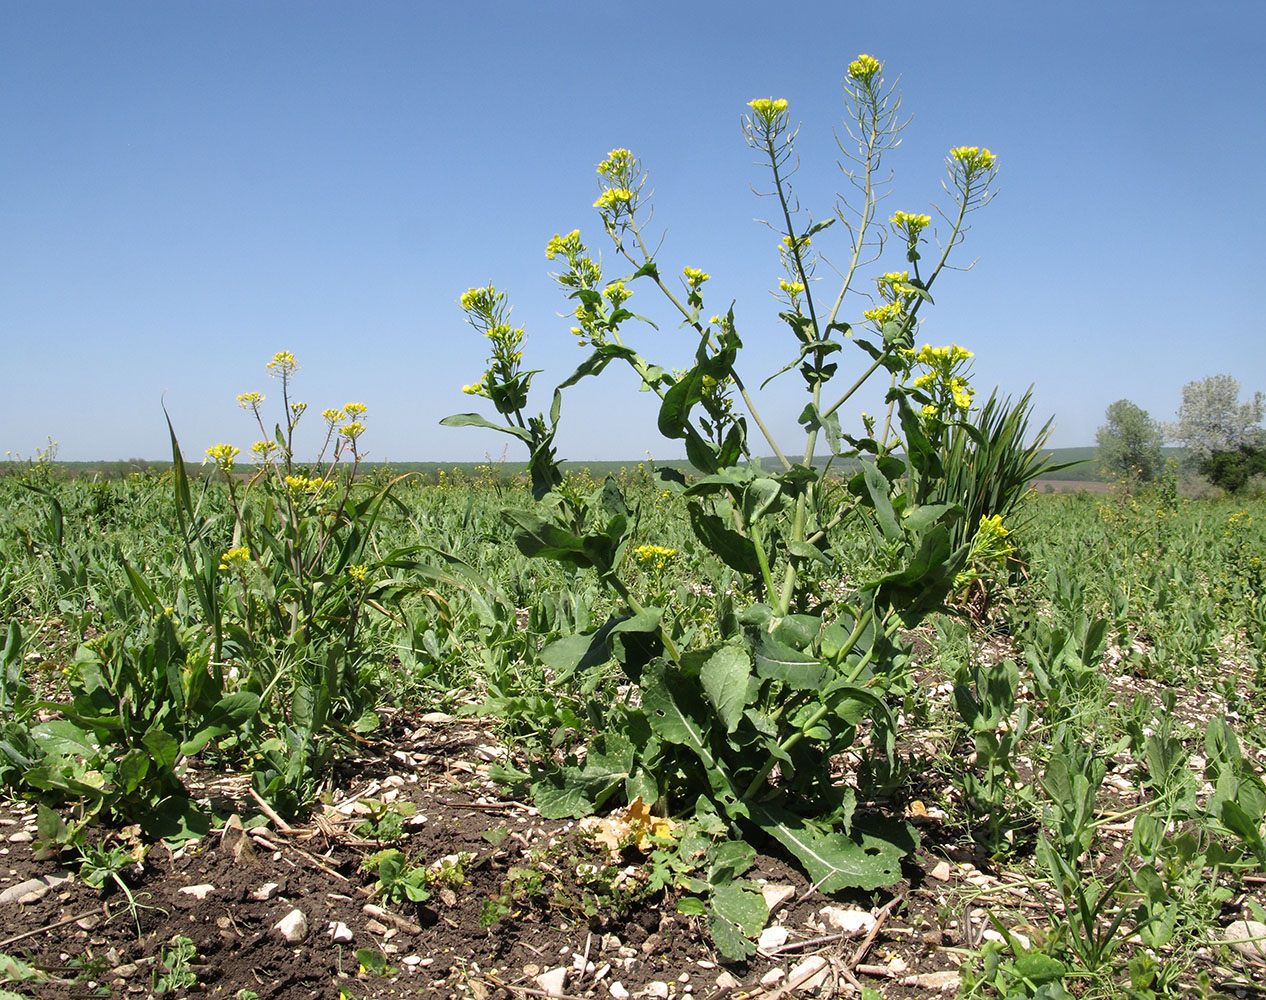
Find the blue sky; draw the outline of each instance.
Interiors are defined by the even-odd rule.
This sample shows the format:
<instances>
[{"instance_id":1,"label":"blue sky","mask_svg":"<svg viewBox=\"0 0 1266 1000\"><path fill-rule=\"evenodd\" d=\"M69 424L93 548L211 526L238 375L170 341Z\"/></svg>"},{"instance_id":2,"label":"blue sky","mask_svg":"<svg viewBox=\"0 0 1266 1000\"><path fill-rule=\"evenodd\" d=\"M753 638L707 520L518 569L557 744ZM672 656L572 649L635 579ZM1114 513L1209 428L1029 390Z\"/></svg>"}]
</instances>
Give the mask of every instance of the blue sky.
<instances>
[{"instance_id":1,"label":"blue sky","mask_svg":"<svg viewBox=\"0 0 1266 1000\"><path fill-rule=\"evenodd\" d=\"M1249 392L1266 388L1266 344L1257 293L1266 264L1262 247L1266 6L1255 0L1197 6L1186 2L900 4L800 3L791 15L745 0L633 6L552 2L376 3L0 2L0 336L6 406L0 449L30 457L51 436L67 461L167 456L164 400L188 457L221 440L247 447L256 436L236 394L273 390L263 366L276 350L293 350L303 366L296 393L316 410L353 399L368 404L370 457L397 461L501 458L507 438L437 425L443 415L473 408L459 388L483 371L483 343L464 325L456 300L469 286L491 282L510 293L538 378L537 408L581 359L543 252L548 237L578 227L594 249L607 249L594 209L596 164L616 145L631 148L649 169L664 273L695 265L711 273L706 309L721 312L734 299L750 385L795 356L768 290L779 276L775 236L756 222L771 206L751 193L767 179L738 130L748 99L786 97L800 129L797 196L820 219L847 185L836 166L842 78L859 51L883 59L913 119L891 161L896 177L884 214L940 202L944 155L952 145L986 145L1000 157L999 197L979 215L957 261L975 269L941 278L919 342L964 344L976 352L975 385L1018 394L1033 382L1038 417L1055 416L1054 445L1091 444L1107 404L1126 396L1160 419L1173 419L1184 382L1227 371ZM655 434L654 409L628 372L615 370L567 393L559 451L571 459L676 458L678 449ZM627 332L652 362L685 364L693 346L651 288L637 285L629 306L659 323ZM799 378L791 373L761 397L761 410L790 447L798 440ZM838 225L819 239L827 256L845 256ZM876 385L857 409L879 410L883 387Z\"/></svg>"}]
</instances>

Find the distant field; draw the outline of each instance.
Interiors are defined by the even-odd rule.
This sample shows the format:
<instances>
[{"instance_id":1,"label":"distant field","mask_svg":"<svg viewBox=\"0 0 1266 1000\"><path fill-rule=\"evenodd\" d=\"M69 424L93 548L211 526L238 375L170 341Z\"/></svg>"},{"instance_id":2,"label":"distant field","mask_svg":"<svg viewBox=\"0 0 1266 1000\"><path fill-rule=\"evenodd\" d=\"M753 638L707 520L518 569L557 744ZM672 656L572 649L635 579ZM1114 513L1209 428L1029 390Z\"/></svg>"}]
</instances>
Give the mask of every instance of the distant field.
<instances>
[{"instance_id":1,"label":"distant field","mask_svg":"<svg viewBox=\"0 0 1266 1000\"><path fill-rule=\"evenodd\" d=\"M1037 484L1057 484L1060 492L1081 489L1100 492L1106 483L1096 462L1097 449L1093 447L1052 449L1049 453L1053 464L1069 466L1043 475ZM397 473L415 473L434 480L441 470L447 475L470 477L491 474L512 477L525 472L526 462L443 462L429 461L393 462L366 462L360 467L364 473L371 474L389 469ZM146 470L160 471L169 467L171 462L132 460L85 462L58 462L58 466L73 477L115 479ZM565 463L565 468L571 471L587 470L596 479L610 474L631 473L640 466L649 467L653 464L642 460L621 461L578 461ZM682 461L655 461L653 467L669 467L689 472L689 463ZM1165 458L1181 456L1181 448L1165 448ZM776 459L766 458L761 462L768 470L776 467ZM819 465L827 459L821 456L816 461Z\"/></svg>"}]
</instances>

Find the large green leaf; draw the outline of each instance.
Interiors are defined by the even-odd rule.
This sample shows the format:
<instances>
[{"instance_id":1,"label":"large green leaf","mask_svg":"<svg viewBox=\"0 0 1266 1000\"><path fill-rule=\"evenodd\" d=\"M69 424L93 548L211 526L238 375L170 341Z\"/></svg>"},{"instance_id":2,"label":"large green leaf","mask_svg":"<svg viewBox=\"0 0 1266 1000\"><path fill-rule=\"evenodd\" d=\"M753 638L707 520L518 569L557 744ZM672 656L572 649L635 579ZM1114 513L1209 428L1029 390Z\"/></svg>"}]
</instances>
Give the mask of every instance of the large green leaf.
<instances>
[{"instance_id":1,"label":"large green leaf","mask_svg":"<svg viewBox=\"0 0 1266 1000\"><path fill-rule=\"evenodd\" d=\"M760 934L768 918L768 909L762 895L752 883L734 882L715 887L710 900L709 926L714 942L724 958L729 961L739 961L751 956L756 950L755 938Z\"/></svg>"},{"instance_id":2,"label":"large green leaf","mask_svg":"<svg viewBox=\"0 0 1266 1000\"><path fill-rule=\"evenodd\" d=\"M811 881L827 894L845 888L875 889L895 883L901 879L900 860L908 852L909 830L901 829L899 838L891 831L885 836L858 830L850 835L818 829L803 818L771 805L751 804L750 816L765 832L779 841L804 868Z\"/></svg>"},{"instance_id":3,"label":"large green leaf","mask_svg":"<svg viewBox=\"0 0 1266 1000\"><path fill-rule=\"evenodd\" d=\"M212 740L236 731L257 714L261 701L257 694L246 692L238 692L221 698L205 716L199 729L192 737L181 745L180 752L188 757L198 753Z\"/></svg>"},{"instance_id":4,"label":"large green leaf","mask_svg":"<svg viewBox=\"0 0 1266 1000\"><path fill-rule=\"evenodd\" d=\"M743 714L750 672L750 660L746 649L733 645L725 645L716 651L704 664L699 675L705 692L727 733L733 733Z\"/></svg>"},{"instance_id":5,"label":"large green leaf","mask_svg":"<svg viewBox=\"0 0 1266 1000\"><path fill-rule=\"evenodd\" d=\"M457 427L470 426L499 431L519 438L529 445L533 444L531 433L525 429L506 424L496 423L476 413L462 413L448 416L441 420L440 424L444 426Z\"/></svg>"},{"instance_id":6,"label":"large green leaf","mask_svg":"<svg viewBox=\"0 0 1266 1000\"><path fill-rule=\"evenodd\" d=\"M828 673L828 668L810 654L801 652L767 634L761 634L757 642L754 651L756 671L759 676L778 680L797 690L816 690L821 687Z\"/></svg>"}]
</instances>

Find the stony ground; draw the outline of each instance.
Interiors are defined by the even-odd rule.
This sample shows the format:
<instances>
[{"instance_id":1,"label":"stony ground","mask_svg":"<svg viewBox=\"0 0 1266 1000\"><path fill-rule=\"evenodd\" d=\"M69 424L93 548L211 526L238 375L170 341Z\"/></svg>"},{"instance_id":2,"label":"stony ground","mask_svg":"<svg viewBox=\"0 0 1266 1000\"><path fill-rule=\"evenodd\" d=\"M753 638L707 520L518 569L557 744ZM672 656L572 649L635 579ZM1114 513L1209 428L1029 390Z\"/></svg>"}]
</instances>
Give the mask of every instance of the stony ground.
<instances>
[{"instance_id":1,"label":"stony ground","mask_svg":"<svg viewBox=\"0 0 1266 1000\"><path fill-rule=\"evenodd\" d=\"M223 821L213 836L173 851L159 843L143 854L139 830L110 835L125 846L130 832L140 859L97 890L55 859L39 860L34 808L10 800L0 809L0 953L27 963L4 970L5 988L19 996L50 998L198 995L287 999L428 996L481 1000L528 997L699 998L706 1000L854 995L867 985L891 1000L955 995L963 958L989 934L991 913L1020 928L1040 922L1047 908L1019 863L995 869L945 817L937 788L902 808L921 834L921 849L904 866L904 880L884 892L822 895L779 856L760 855L756 870L772 914L755 958L738 965L721 963L698 919L677 914L675 897L639 892L643 858L634 845L616 856L583 824L543 820L531 806L509 799L487 777L488 763L503 753L482 724L440 715L398 717L390 725L391 743L376 755L341 762L327 801L302 829L268 817L243 778L195 775ZM375 874L362 870L362 858L390 841L420 864L449 866L423 903L386 903L374 893ZM1251 998L1266 969L1241 956L1228 966L1223 948L1208 950L1207 966L1231 995ZM1118 868L1129 826L1106 829L1106 848L1093 859L1106 879ZM1136 802L1129 761L1120 761L1109 778L1115 806ZM526 871L538 881L516 895L506 892ZM1259 879L1245 882L1246 891L1266 902Z\"/></svg>"}]
</instances>

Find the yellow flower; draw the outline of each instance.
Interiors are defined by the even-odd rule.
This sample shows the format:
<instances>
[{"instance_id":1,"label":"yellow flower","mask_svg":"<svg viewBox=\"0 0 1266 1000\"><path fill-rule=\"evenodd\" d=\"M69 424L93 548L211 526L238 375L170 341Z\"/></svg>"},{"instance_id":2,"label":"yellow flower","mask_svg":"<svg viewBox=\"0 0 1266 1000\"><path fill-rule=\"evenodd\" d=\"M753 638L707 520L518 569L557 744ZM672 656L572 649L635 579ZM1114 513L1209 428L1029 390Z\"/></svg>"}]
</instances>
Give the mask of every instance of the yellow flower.
<instances>
[{"instance_id":1,"label":"yellow flower","mask_svg":"<svg viewBox=\"0 0 1266 1000\"><path fill-rule=\"evenodd\" d=\"M267 460L271 453L279 447L274 440L261 440L253 443L250 449L257 459Z\"/></svg>"},{"instance_id":2,"label":"yellow flower","mask_svg":"<svg viewBox=\"0 0 1266 1000\"><path fill-rule=\"evenodd\" d=\"M790 296L794 297L804 292L805 288L804 283L789 281L786 279L779 279L779 287L782 291Z\"/></svg>"},{"instance_id":3,"label":"yellow flower","mask_svg":"<svg viewBox=\"0 0 1266 1000\"><path fill-rule=\"evenodd\" d=\"M362 422L358 421L353 421L339 428L339 432L343 437L353 441L363 434L366 428Z\"/></svg>"},{"instance_id":4,"label":"yellow flower","mask_svg":"<svg viewBox=\"0 0 1266 1000\"><path fill-rule=\"evenodd\" d=\"M700 269L689 267L684 267L683 273L690 287L694 290L710 279L710 275Z\"/></svg>"},{"instance_id":5,"label":"yellow flower","mask_svg":"<svg viewBox=\"0 0 1266 1000\"><path fill-rule=\"evenodd\" d=\"M644 544L634 548L633 553L637 560L645 567L654 569L658 571L663 571L677 554L676 550L658 545Z\"/></svg>"},{"instance_id":6,"label":"yellow flower","mask_svg":"<svg viewBox=\"0 0 1266 1000\"><path fill-rule=\"evenodd\" d=\"M890 219L891 224L899 231L906 235L907 239L912 240L916 239L923 229L927 228L931 222L930 216L923 214L915 214L898 211Z\"/></svg>"},{"instance_id":7,"label":"yellow flower","mask_svg":"<svg viewBox=\"0 0 1266 1000\"><path fill-rule=\"evenodd\" d=\"M226 474L230 473L234 467L236 455L240 454L240 449L228 444L220 443L207 448L204 464L208 461L214 462L219 469Z\"/></svg>"},{"instance_id":8,"label":"yellow flower","mask_svg":"<svg viewBox=\"0 0 1266 1000\"><path fill-rule=\"evenodd\" d=\"M552 260L560 254L566 256L581 249L579 230L574 230L565 236L555 235L547 244L546 253L547 259Z\"/></svg>"},{"instance_id":9,"label":"yellow flower","mask_svg":"<svg viewBox=\"0 0 1266 1000\"><path fill-rule=\"evenodd\" d=\"M298 368L294 353L288 351L278 351L266 365L271 377L275 377L279 375L284 379L288 379L294 375Z\"/></svg>"},{"instance_id":10,"label":"yellow flower","mask_svg":"<svg viewBox=\"0 0 1266 1000\"><path fill-rule=\"evenodd\" d=\"M491 312L495 306L498 295L492 285L479 288L471 288L460 297L460 304L463 310L484 313Z\"/></svg>"},{"instance_id":11,"label":"yellow flower","mask_svg":"<svg viewBox=\"0 0 1266 1000\"><path fill-rule=\"evenodd\" d=\"M989 149L972 146L962 146L951 149L950 156L952 163L958 165L969 175L973 175L991 170L996 166L997 158Z\"/></svg>"},{"instance_id":12,"label":"yellow flower","mask_svg":"<svg viewBox=\"0 0 1266 1000\"><path fill-rule=\"evenodd\" d=\"M773 127L778 120L787 110L788 104L787 99L769 99L755 99L748 102L748 106L753 109L756 118L768 128Z\"/></svg>"},{"instance_id":13,"label":"yellow flower","mask_svg":"<svg viewBox=\"0 0 1266 1000\"><path fill-rule=\"evenodd\" d=\"M335 408L328 408L322 411L323 418L328 424L333 425L344 419L346 415L342 410Z\"/></svg>"},{"instance_id":14,"label":"yellow flower","mask_svg":"<svg viewBox=\"0 0 1266 1000\"><path fill-rule=\"evenodd\" d=\"M261 393L255 392L249 392L237 395L237 400L241 408L253 411L258 413L260 406L265 398Z\"/></svg>"},{"instance_id":15,"label":"yellow flower","mask_svg":"<svg viewBox=\"0 0 1266 1000\"><path fill-rule=\"evenodd\" d=\"M356 582L362 582L367 578L368 569L368 565L349 565L347 568L348 575Z\"/></svg>"},{"instance_id":16,"label":"yellow flower","mask_svg":"<svg viewBox=\"0 0 1266 1000\"><path fill-rule=\"evenodd\" d=\"M619 309L621 305L631 297L633 293L626 289L622 281L616 281L608 285L604 290L604 295L609 299L614 309Z\"/></svg>"},{"instance_id":17,"label":"yellow flower","mask_svg":"<svg viewBox=\"0 0 1266 1000\"><path fill-rule=\"evenodd\" d=\"M367 408L364 404L356 402L349 402L344 404L343 411L348 417L355 418L363 416L366 412Z\"/></svg>"},{"instance_id":18,"label":"yellow flower","mask_svg":"<svg viewBox=\"0 0 1266 1000\"><path fill-rule=\"evenodd\" d=\"M868 83L882 70L882 64L875 58L867 54L861 54L849 64L848 74L851 79L863 83Z\"/></svg>"},{"instance_id":19,"label":"yellow flower","mask_svg":"<svg viewBox=\"0 0 1266 1000\"><path fill-rule=\"evenodd\" d=\"M618 179L628 175L630 171L636 171L636 159L629 149L617 148L609 152L606 159L598 166L597 171L600 175L613 179Z\"/></svg>"},{"instance_id":20,"label":"yellow flower","mask_svg":"<svg viewBox=\"0 0 1266 1000\"><path fill-rule=\"evenodd\" d=\"M251 561L251 556L249 548L245 546L238 546L230 549L223 554L218 568L223 571L232 569L243 570Z\"/></svg>"},{"instance_id":21,"label":"yellow flower","mask_svg":"<svg viewBox=\"0 0 1266 1000\"><path fill-rule=\"evenodd\" d=\"M887 323L901 319L904 315L904 311L899 303L892 302L863 312L863 317L875 323L881 327Z\"/></svg>"},{"instance_id":22,"label":"yellow flower","mask_svg":"<svg viewBox=\"0 0 1266 1000\"><path fill-rule=\"evenodd\" d=\"M634 197L634 193L626 188L612 188L604 191L600 197L594 202L593 206L603 211L613 210L617 213L630 205Z\"/></svg>"}]
</instances>

